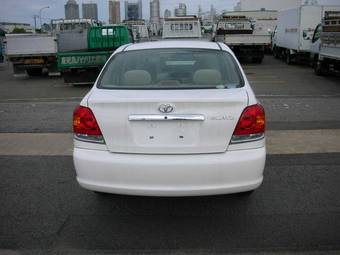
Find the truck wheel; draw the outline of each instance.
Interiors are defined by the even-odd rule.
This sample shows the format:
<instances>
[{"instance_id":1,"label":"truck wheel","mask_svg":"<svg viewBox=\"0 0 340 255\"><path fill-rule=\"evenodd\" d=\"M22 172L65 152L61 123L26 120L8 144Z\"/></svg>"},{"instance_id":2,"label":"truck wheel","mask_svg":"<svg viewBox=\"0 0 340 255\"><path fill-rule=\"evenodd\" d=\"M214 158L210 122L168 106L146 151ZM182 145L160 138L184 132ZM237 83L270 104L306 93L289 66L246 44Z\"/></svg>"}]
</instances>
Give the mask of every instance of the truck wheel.
<instances>
[{"instance_id":1,"label":"truck wheel","mask_svg":"<svg viewBox=\"0 0 340 255\"><path fill-rule=\"evenodd\" d=\"M255 57L253 58L252 59L253 64L254 63L261 64L263 60L263 57Z\"/></svg>"},{"instance_id":2,"label":"truck wheel","mask_svg":"<svg viewBox=\"0 0 340 255\"><path fill-rule=\"evenodd\" d=\"M42 68L29 68L31 69L27 69L26 71L28 75L34 77L34 76L38 76L42 75Z\"/></svg>"},{"instance_id":3,"label":"truck wheel","mask_svg":"<svg viewBox=\"0 0 340 255\"><path fill-rule=\"evenodd\" d=\"M273 55L275 59L279 59L279 56L278 51L276 47L274 47L273 51Z\"/></svg>"},{"instance_id":4,"label":"truck wheel","mask_svg":"<svg viewBox=\"0 0 340 255\"><path fill-rule=\"evenodd\" d=\"M325 74L324 70L324 66L322 62L323 61L321 61L317 59L314 62L314 73L319 76L321 76Z\"/></svg>"},{"instance_id":5,"label":"truck wheel","mask_svg":"<svg viewBox=\"0 0 340 255\"><path fill-rule=\"evenodd\" d=\"M285 60L286 64L291 65L292 63L292 57L289 50L287 50L285 56L286 57Z\"/></svg>"},{"instance_id":6,"label":"truck wheel","mask_svg":"<svg viewBox=\"0 0 340 255\"><path fill-rule=\"evenodd\" d=\"M246 199L250 198L253 193L254 195L254 191L256 190L251 190L249 191L238 193L237 194L238 197Z\"/></svg>"}]
</instances>

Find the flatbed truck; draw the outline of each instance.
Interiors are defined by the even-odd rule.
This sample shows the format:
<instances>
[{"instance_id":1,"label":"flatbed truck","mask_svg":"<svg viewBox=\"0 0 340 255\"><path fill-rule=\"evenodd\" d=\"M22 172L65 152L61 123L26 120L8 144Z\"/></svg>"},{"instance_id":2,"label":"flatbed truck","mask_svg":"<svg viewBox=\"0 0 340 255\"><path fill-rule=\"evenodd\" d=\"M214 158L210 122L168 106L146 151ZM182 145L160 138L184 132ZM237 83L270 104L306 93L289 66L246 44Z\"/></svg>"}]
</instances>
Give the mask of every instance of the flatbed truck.
<instances>
[{"instance_id":1,"label":"flatbed truck","mask_svg":"<svg viewBox=\"0 0 340 255\"><path fill-rule=\"evenodd\" d=\"M316 27L315 32L313 36L311 50L311 61L314 65L315 74L320 75L331 73L335 73L340 74L340 11L329 11L325 13L325 16L321 23Z\"/></svg>"},{"instance_id":2,"label":"flatbed truck","mask_svg":"<svg viewBox=\"0 0 340 255\"><path fill-rule=\"evenodd\" d=\"M83 50L64 52L57 52L58 70L62 73L65 83L74 85L81 84L93 84L108 59L117 48L121 46L132 42L131 36L126 26L120 25L113 25L109 26L98 26L89 28L88 33L87 49Z\"/></svg>"},{"instance_id":3,"label":"flatbed truck","mask_svg":"<svg viewBox=\"0 0 340 255\"><path fill-rule=\"evenodd\" d=\"M248 18L244 16L239 16L230 15L226 16L223 16L215 25L213 37L213 41L222 42L231 48L235 54L239 59L246 59L250 58L254 63L262 63L264 56L266 47L271 44L271 36L267 33L257 33L255 29L255 24Z\"/></svg>"}]
</instances>

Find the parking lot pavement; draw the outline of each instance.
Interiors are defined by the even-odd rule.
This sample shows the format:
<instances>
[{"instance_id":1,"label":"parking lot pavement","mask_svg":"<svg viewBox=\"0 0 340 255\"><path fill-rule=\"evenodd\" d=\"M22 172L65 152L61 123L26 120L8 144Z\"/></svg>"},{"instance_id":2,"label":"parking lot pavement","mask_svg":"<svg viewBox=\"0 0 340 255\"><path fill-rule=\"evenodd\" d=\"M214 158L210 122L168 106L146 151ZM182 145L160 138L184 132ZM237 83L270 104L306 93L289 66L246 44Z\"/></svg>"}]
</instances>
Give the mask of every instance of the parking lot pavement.
<instances>
[{"instance_id":1,"label":"parking lot pavement","mask_svg":"<svg viewBox=\"0 0 340 255\"><path fill-rule=\"evenodd\" d=\"M340 129L322 130L275 130L267 131L266 134L267 154L272 155L306 154L317 153L340 153ZM0 155L15 156L72 156L73 150L73 133L0 133Z\"/></svg>"},{"instance_id":2,"label":"parking lot pavement","mask_svg":"<svg viewBox=\"0 0 340 255\"><path fill-rule=\"evenodd\" d=\"M340 109L340 97L322 98L324 97L300 98L289 97L285 98L279 97L259 97L260 102L264 105L267 119L267 128L270 130L295 130L318 129L340 129L340 113L334 109ZM72 132L71 120L73 111L78 104L80 100L75 101L23 102L0 102L0 117L2 121L2 125L0 125L0 133L5 133L10 132L15 133L19 132L36 133L59 133Z\"/></svg>"},{"instance_id":3,"label":"parking lot pavement","mask_svg":"<svg viewBox=\"0 0 340 255\"><path fill-rule=\"evenodd\" d=\"M9 68L0 68L0 254L104 254L121 253L192 254L273 252L277 254L339 254L340 248L340 173L340 144L339 140L340 124L340 77L316 77L308 66L289 66L267 55L262 65L244 65L245 71L260 101L265 107L268 120L268 153L264 183L254 194L247 198L241 195L185 198L155 198L109 195L101 196L82 189L77 185L71 156L72 150L71 117L73 109L90 88L89 86L74 87L63 84L62 78L39 77L34 79L26 77L13 78Z\"/></svg>"},{"instance_id":4,"label":"parking lot pavement","mask_svg":"<svg viewBox=\"0 0 340 255\"><path fill-rule=\"evenodd\" d=\"M325 77L315 76L312 69L306 66L289 66L267 55L262 65L244 65L245 71L260 101L264 105L267 115L268 129L283 130L328 129L340 129L340 114L333 109L340 109L340 77L329 76ZM2 121L0 132L71 132L71 118L73 110L91 86L71 86L63 84L62 78L37 77L33 79L28 77L20 78L14 78L11 74L10 68L0 70L0 117Z\"/></svg>"},{"instance_id":5,"label":"parking lot pavement","mask_svg":"<svg viewBox=\"0 0 340 255\"><path fill-rule=\"evenodd\" d=\"M0 247L8 249L51 249L55 250L72 249L146 252L164 250L221 252L242 251L287 251L333 250L340 249L340 223L339 176L340 154L305 154L284 156L280 155L268 157L263 186L248 198L238 195L230 195L210 197L182 198L155 198L108 195L101 196L82 189L77 185L71 157L56 156L52 157L0 157L0 185L1 189L0 198L1 203L0 212Z\"/></svg>"}]
</instances>

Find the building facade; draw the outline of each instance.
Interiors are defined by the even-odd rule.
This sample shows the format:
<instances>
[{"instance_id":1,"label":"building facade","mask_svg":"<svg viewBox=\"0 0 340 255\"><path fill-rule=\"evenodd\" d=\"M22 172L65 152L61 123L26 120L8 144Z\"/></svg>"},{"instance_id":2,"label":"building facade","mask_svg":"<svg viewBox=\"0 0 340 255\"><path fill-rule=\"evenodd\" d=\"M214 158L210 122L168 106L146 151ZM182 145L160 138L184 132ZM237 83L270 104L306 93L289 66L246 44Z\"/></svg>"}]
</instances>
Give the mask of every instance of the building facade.
<instances>
[{"instance_id":1,"label":"building facade","mask_svg":"<svg viewBox=\"0 0 340 255\"><path fill-rule=\"evenodd\" d=\"M85 19L91 19L98 20L98 8L96 3L83 3L82 6L82 17Z\"/></svg>"},{"instance_id":2,"label":"building facade","mask_svg":"<svg viewBox=\"0 0 340 255\"><path fill-rule=\"evenodd\" d=\"M80 15L79 14L79 6L75 0L68 0L64 7L65 7L65 19L79 19Z\"/></svg>"},{"instance_id":3,"label":"building facade","mask_svg":"<svg viewBox=\"0 0 340 255\"><path fill-rule=\"evenodd\" d=\"M121 23L120 6L120 1L118 0L109 0L109 23L112 24L117 24Z\"/></svg>"},{"instance_id":4,"label":"building facade","mask_svg":"<svg viewBox=\"0 0 340 255\"><path fill-rule=\"evenodd\" d=\"M167 9L164 11L164 17L165 19L171 17L171 11Z\"/></svg>"},{"instance_id":5,"label":"building facade","mask_svg":"<svg viewBox=\"0 0 340 255\"><path fill-rule=\"evenodd\" d=\"M6 22L0 22L0 29L7 33L12 33L15 28L22 29L23 29L28 33L32 33L34 32L34 28L29 24L28 23L24 23Z\"/></svg>"},{"instance_id":6,"label":"building facade","mask_svg":"<svg viewBox=\"0 0 340 255\"><path fill-rule=\"evenodd\" d=\"M159 24L160 20L160 1L158 0L152 0L150 3L150 21L151 23L155 23Z\"/></svg>"},{"instance_id":7,"label":"building facade","mask_svg":"<svg viewBox=\"0 0 340 255\"><path fill-rule=\"evenodd\" d=\"M156 35L159 33L161 24L160 23L160 1L158 0L152 0L150 3L150 29L152 33L152 34Z\"/></svg>"},{"instance_id":8,"label":"building facade","mask_svg":"<svg viewBox=\"0 0 340 255\"><path fill-rule=\"evenodd\" d=\"M136 20L143 19L142 10L142 0L138 0L137 2L133 2L125 1L125 20Z\"/></svg>"},{"instance_id":9,"label":"building facade","mask_svg":"<svg viewBox=\"0 0 340 255\"><path fill-rule=\"evenodd\" d=\"M180 3L179 6L180 7L175 8L175 16L178 17L183 17L187 15L187 8L185 4L184 3Z\"/></svg>"},{"instance_id":10,"label":"building facade","mask_svg":"<svg viewBox=\"0 0 340 255\"><path fill-rule=\"evenodd\" d=\"M295 8L300 6L304 1L300 0L283 0L285 1L279 0L255 0L257 1L251 0L240 0L237 4L234 9L236 11L244 11L265 10L274 10L279 11L284 9Z\"/></svg>"}]
</instances>

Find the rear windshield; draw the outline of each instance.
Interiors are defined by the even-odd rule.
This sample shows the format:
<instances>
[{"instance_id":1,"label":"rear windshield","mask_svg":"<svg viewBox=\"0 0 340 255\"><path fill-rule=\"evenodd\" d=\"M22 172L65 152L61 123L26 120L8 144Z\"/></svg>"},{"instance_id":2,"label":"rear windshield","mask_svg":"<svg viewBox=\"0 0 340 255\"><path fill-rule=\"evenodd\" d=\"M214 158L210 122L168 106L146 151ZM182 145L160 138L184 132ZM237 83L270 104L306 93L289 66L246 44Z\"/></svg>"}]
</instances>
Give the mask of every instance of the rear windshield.
<instances>
[{"instance_id":1,"label":"rear windshield","mask_svg":"<svg viewBox=\"0 0 340 255\"><path fill-rule=\"evenodd\" d=\"M243 87L243 81L233 56L227 52L214 50L188 49L154 49L150 50L144 50L128 51L117 54L110 61L103 72L100 78L97 87L107 89L203 89L208 89L215 88L222 89Z\"/></svg>"}]
</instances>

